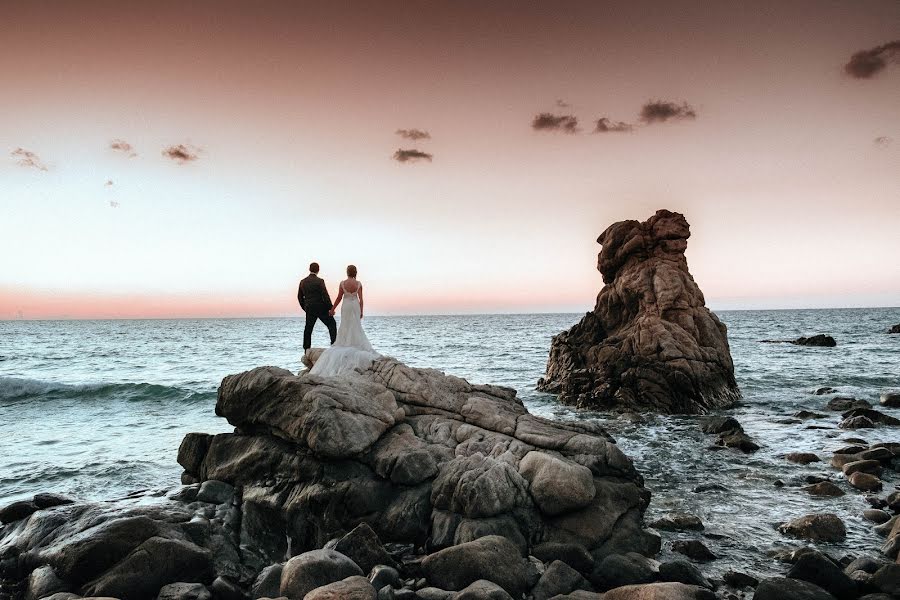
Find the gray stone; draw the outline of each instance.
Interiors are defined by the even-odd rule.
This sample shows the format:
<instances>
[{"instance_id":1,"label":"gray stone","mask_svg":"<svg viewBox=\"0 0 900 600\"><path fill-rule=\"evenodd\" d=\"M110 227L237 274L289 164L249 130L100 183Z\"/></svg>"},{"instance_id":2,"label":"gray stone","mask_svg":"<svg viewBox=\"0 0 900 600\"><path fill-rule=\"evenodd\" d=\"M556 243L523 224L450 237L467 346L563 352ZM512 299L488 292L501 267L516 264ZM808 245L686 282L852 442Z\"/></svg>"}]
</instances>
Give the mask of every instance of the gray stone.
<instances>
[{"instance_id":1,"label":"gray stone","mask_svg":"<svg viewBox=\"0 0 900 600\"><path fill-rule=\"evenodd\" d=\"M715 594L705 588L672 582L655 583L640 585L632 585L616 588L607 592L602 596L602 600L716 600Z\"/></svg>"},{"instance_id":2,"label":"gray stone","mask_svg":"<svg viewBox=\"0 0 900 600\"><path fill-rule=\"evenodd\" d=\"M251 588L251 598L254 600L261 598L269 597L273 598L279 596L280 592L280 582L284 564L275 564L264 568L257 576Z\"/></svg>"},{"instance_id":3,"label":"gray stone","mask_svg":"<svg viewBox=\"0 0 900 600\"><path fill-rule=\"evenodd\" d=\"M801 580L776 577L761 580L756 590L752 600L835 600L834 596L814 584Z\"/></svg>"},{"instance_id":4,"label":"gray stone","mask_svg":"<svg viewBox=\"0 0 900 600\"><path fill-rule=\"evenodd\" d=\"M713 585L707 580L696 566L689 562L684 560L674 560L660 563L659 568L659 580L666 582L675 582L712 589Z\"/></svg>"},{"instance_id":5,"label":"gray stone","mask_svg":"<svg viewBox=\"0 0 900 600\"><path fill-rule=\"evenodd\" d=\"M60 592L72 592L71 586L57 576L53 568L49 564L36 569L28 576L25 596L25 600L38 600L47 596Z\"/></svg>"},{"instance_id":6,"label":"gray stone","mask_svg":"<svg viewBox=\"0 0 900 600\"><path fill-rule=\"evenodd\" d=\"M344 579L355 575L362 576L363 572L351 559L336 551L323 549L310 551L291 558L283 567L280 588L280 594L291 598L303 598L312 590Z\"/></svg>"},{"instance_id":7,"label":"gray stone","mask_svg":"<svg viewBox=\"0 0 900 600\"><path fill-rule=\"evenodd\" d=\"M340 581L334 582L314 589L307 593L303 598L305 600L375 600L377 595L376 590L366 578L361 576L351 576Z\"/></svg>"},{"instance_id":8,"label":"gray stone","mask_svg":"<svg viewBox=\"0 0 900 600\"><path fill-rule=\"evenodd\" d=\"M584 507L590 503L596 492L591 471L586 467L569 460L543 452L531 451L520 461L519 472L529 483L529 490L535 502L542 512L549 515L555 515Z\"/></svg>"},{"instance_id":9,"label":"gray stone","mask_svg":"<svg viewBox=\"0 0 900 600\"><path fill-rule=\"evenodd\" d=\"M367 523L362 523L334 543L333 549L348 557L358 565L364 573L369 573L377 565L397 566L395 562L382 545L378 536Z\"/></svg>"},{"instance_id":10,"label":"gray stone","mask_svg":"<svg viewBox=\"0 0 900 600\"><path fill-rule=\"evenodd\" d=\"M491 581L485 580L478 580L469 585L456 595L455 600L513 600L513 597L501 587Z\"/></svg>"},{"instance_id":11,"label":"gray stone","mask_svg":"<svg viewBox=\"0 0 900 600\"><path fill-rule=\"evenodd\" d=\"M157 596L157 600L211 600L212 595L208 589L202 583L174 583L165 585L161 588Z\"/></svg>"},{"instance_id":12,"label":"gray stone","mask_svg":"<svg viewBox=\"0 0 900 600\"><path fill-rule=\"evenodd\" d=\"M894 563L889 563L878 569L873 575L870 581L871 584L882 592L896 596L900 594L900 564Z\"/></svg>"},{"instance_id":13,"label":"gray stone","mask_svg":"<svg viewBox=\"0 0 900 600\"><path fill-rule=\"evenodd\" d=\"M551 563L556 560L560 560L580 572L585 573L590 573L594 564L593 556L581 545L573 543L555 542L544 542L533 547L531 552L533 556L539 559L545 563Z\"/></svg>"},{"instance_id":14,"label":"gray stone","mask_svg":"<svg viewBox=\"0 0 900 600\"><path fill-rule=\"evenodd\" d=\"M896 408L900 407L900 392L883 392L880 396L880 405L888 407Z\"/></svg>"},{"instance_id":15,"label":"gray stone","mask_svg":"<svg viewBox=\"0 0 900 600\"><path fill-rule=\"evenodd\" d=\"M590 577L592 583L601 590L636 584L644 584L656 581L659 574L659 563L637 553L629 553L625 554L610 554L597 563Z\"/></svg>"},{"instance_id":16,"label":"gray stone","mask_svg":"<svg viewBox=\"0 0 900 600\"><path fill-rule=\"evenodd\" d=\"M810 550L799 557L787 574L789 578L807 581L816 585L840 599L856 598L857 593L857 584L847 576L838 564L822 553L814 550Z\"/></svg>"},{"instance_id":17,"label":"gray stone","mask_svg":"<svg viewBox=\"0 0 900 600\"><path fill-rule=\"evenodd\" d=\"M517 597L526 590L526 562L515 545L505 538L498 536L487 536L476 540L441 550L426 557L422 564L422 570L428 582L442 589L459 591L478 580L487 580L495 583L511 594Z\"/></svg>"},{"instance_id":18,"label":"gray stone","mask_svg":"<svg viewBox=\"0 0 900 600\"><path fill-rule=\"evenodd\" d=\"M840 542L846 538L846 529L844 524L837 515L829 513L805 515L779 526L779 532L792 537L805 539L820 542Z\"/></svg>"},{"instance_id":19,"label":"gray stone","mask_svg":"<svg viewBox=\"0 0 900 600\"><path fill-rule=\"evenodd\" d=\"M202 483L197 495L197 501L215 504L231 503L234 495L234 487L227 483L221 481L209 480Z\"/></svg>"},{"instance_id":20,"label":"gray stone","mask_svg":"<svg viewBox=\"0 0 900 600\"><path fill-rule=\"evenodd\" d=\"M590 584L579 572L561 561L555 560L548 566L531 592L533 600L547 600L555 596L569 593L578 589L591 590Z\"/></svg>"}]
</instances>

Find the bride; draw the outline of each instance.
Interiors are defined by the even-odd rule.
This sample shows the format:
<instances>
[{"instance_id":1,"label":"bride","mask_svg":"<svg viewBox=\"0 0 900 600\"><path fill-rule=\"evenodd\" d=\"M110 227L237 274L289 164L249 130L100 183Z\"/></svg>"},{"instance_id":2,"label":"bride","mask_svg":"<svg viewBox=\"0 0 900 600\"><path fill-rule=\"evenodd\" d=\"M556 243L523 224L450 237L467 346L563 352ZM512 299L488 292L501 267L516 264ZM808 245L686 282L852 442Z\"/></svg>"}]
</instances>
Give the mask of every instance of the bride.
<instances>
[{"instance_id":1,"label":"bride","mask_svg":"<svg viewBox=\"0 0 900 600\"><path fill-rule=\"evenodd\" d=\"M329 377L341 376L352 373L357 369L366 369L379 355L373 349L362 327L361 321L363 317L364 302L363 297L363 286L357 279L357 267L350 265L346 268L347 278L340 283L338 294L330 313L333 316L338 306L343 302L341 309L341 321L334 344L322 352L310 371L310 374Z\"/></svg>"}]
</instances>

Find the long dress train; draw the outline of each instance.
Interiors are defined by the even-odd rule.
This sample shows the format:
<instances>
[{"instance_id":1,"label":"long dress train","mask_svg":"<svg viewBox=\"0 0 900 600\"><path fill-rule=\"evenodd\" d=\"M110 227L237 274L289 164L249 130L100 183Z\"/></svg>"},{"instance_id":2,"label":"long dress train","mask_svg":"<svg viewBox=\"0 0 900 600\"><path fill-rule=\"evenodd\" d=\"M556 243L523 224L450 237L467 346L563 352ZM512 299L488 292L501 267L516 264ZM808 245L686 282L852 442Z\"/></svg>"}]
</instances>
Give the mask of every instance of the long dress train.
<instances>
[{"instance_id":1,"label":"long dress train","mask_svg":"<svg viewBox=\"0 0 900 600\"><path fill-rule=\"evenodd\" d=\"M357 369L364 370L380 355L374 351L370 342L362 327L361 314L358 292L349 293L342 285L343 297L341 309L341 320L335 343L321 354L309 372L314 375L329 377L345 376L354 373Z\"/></svg>"}]
</instances>

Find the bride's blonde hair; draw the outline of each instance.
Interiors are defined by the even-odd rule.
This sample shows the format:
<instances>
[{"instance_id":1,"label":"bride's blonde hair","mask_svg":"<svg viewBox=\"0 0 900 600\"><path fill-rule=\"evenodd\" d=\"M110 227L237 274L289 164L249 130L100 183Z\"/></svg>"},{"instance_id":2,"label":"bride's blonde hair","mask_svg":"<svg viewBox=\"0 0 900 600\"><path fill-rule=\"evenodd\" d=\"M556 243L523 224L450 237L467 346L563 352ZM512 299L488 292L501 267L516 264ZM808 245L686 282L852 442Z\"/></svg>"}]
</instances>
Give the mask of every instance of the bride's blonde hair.
<instances>
[{"instance_id":1,"label":"bride's blonde hair","mask_svg":"<svg viewBox=\"0 0 900 600\"><path fill-rule=\"evenodd\" d=\"M347 266L346 271L348 277L355 278L357 275L357 268L356 266L352 264Z\"/></svg>"}]
</instances>

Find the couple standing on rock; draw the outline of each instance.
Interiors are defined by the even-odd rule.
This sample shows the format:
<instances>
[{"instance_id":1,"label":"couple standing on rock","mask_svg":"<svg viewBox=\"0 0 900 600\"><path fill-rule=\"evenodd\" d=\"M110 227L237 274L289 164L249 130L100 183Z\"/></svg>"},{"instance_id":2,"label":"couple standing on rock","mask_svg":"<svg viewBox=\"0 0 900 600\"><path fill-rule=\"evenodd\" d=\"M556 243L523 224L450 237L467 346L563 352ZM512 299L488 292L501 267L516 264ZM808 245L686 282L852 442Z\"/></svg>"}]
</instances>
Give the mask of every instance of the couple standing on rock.
<instances>
[{"instance_id":1,"label":"couple standing on rock","mask_svg":"<svg viewBox=\"0 0 900 600\"><path fill-rule=\"evenodd\" d=\"M363 286L357 279L357 267L349 264L346 269L347 278L340 283L337 298L333 305L324 280L318 276L319 264L313 261L309 267L310 274L300 282L297 296L299 304L306 314L303 342L304 356L314 363L310 371L311 374L329 377L350 375L357 369L366 369L379 355L374 351L362 326L363 310ZM311 338L316 321L322 321L329 330L332 345L314 357L311 351ZM338 305L341 305L341 321L338 329L334 317Z\"/></svg>"}]
</instances>

